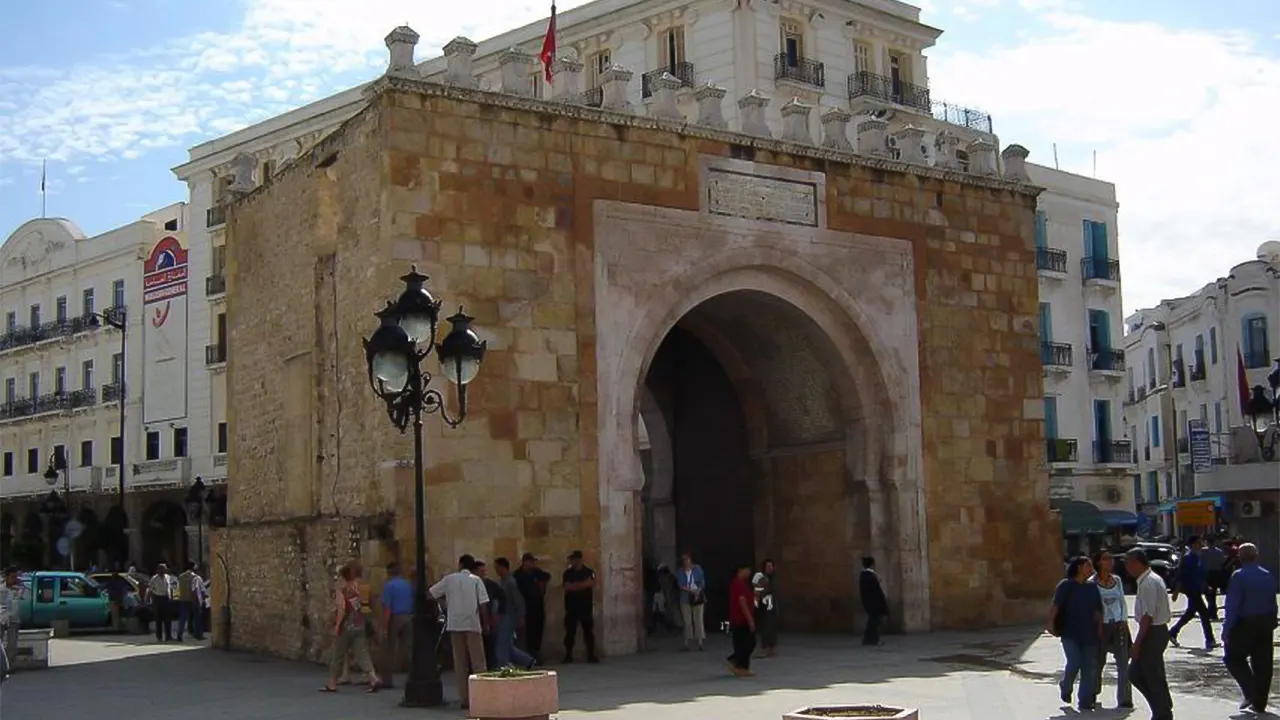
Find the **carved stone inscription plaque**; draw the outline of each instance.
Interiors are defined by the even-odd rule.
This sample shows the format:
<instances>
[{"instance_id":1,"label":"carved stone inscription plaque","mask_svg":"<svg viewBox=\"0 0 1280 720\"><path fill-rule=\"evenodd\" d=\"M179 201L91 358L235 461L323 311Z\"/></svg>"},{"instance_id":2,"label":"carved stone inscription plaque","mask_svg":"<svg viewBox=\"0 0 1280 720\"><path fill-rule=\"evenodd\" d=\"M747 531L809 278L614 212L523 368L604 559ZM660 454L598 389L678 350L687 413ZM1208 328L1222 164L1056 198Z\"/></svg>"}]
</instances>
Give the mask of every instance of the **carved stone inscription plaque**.
<instances>
[{"instance_id":1,"label":"carved stone inscription plaque","mask_svg":"<svg viewBox=\"0 0 1280 720\"><path fill-rule=\"evenodd\" d=\"M815 183L783 179L710 167L705 180L706 210L712 214L814 227L819 227L819 196Z\"/></svg>"}]
</instances>

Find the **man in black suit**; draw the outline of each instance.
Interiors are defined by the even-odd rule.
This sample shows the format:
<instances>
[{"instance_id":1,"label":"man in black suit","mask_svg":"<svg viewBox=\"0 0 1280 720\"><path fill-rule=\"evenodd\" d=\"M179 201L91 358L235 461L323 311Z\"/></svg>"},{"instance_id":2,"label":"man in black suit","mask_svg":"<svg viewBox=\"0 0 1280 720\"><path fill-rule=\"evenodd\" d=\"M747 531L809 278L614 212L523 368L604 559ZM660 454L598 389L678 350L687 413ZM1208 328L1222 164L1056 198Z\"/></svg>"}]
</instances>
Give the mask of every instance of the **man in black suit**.
<instances>
[{"instance_id":1,"label":"man in black suit","mask_svg":"<svg viewBox=\"0 0 1280 720\"><path fill-rule=\"evenodd\" d=\"M863 638L863 645L880 645L884 643L880 637L880 627L888 613L888 602L877 574L874 569L875 565L873 557L863 557L862 562L863 568L861 572L859 581L861 601L864 609L867 614L867 622Z\"/></svg>"}]
</instances>

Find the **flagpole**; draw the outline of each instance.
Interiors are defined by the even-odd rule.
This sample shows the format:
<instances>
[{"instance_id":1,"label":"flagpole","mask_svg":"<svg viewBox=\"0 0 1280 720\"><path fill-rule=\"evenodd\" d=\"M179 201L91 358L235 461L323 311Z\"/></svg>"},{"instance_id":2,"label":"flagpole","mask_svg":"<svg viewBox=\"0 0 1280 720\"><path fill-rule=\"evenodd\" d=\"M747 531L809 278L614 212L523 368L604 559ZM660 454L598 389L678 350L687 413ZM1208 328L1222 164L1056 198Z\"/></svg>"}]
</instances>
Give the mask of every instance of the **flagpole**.
<instances>
[{"instance_id":1,"label":"flagpole","mask_svg":"<svg viewBox=\"0 0 1280 720\"><path fill-rule=\"evenodd\" d=\"M46 190L47 176L47 160L42 160L42 170L40 192L41 190L41 218L43 219L47 217L47 194Z\"/></svg>"}]
</instances>

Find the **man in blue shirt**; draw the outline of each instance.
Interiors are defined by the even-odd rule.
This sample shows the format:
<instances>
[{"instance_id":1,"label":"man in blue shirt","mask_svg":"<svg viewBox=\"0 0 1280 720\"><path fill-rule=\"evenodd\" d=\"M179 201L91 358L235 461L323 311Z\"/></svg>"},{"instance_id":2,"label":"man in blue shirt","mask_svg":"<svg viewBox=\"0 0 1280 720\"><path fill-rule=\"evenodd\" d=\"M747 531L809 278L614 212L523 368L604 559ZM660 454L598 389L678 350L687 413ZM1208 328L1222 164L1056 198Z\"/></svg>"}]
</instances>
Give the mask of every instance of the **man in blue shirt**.
<instances>
[{"instance_id":1,"label":"man in blue shirt","mask_svg":"<svg viewBox=\"0 0 1280 720\"><path fill-rule=\"evenodd\" d=\"M385 566L388 577L383 586L380 603L382 609L383 655L383 667L379 669L384 683L383 687L393 687L392 672L403 671L407 664L407 653L411 643L411 622L414 610L413 590L409 582L402 577L399 563L393 562Z\"/></svg>"},{"instance_id":2,"label":"man in blue shirt","mask_svg":"<svg viewBox=\"0 0 1280 720\"><path fill-rule=\"evenodd\" d=\"M1272 680L1274 655L1273 634L1277 624L1277 587L1274 577L1257 563L1259 551L1253 543L1245 543L1237 550L1242 567L1232 575L1226 596L1223 635L1226 646L1224 656L1225 665L1241 688L1244 698L1240 706L1242 710L1251 708L1258 713L1265 712Z\"/></svg>"},{"instance_id":3,"label":"man in blue shirt","mask_svg":"<svg viewBox=\"0 0 1280 720\"><path fill-rule=\"evenodd\" d=\"M1187 598L1187 607L1180 619L1170 629L1170 643L1178 647L1178 634L1185 625L1198 615L1202 625L1206 649L1216 648L1218 644L1215 639L1204 597L1206 576L1200 556L1201 542L1199 536L1193 536L1189 539L1187 552L1182 556L1178 570L1178 579L1174 589L1172 598L1175 602L1179 593L1185 594Z\"/></svg>"}]
</instances>

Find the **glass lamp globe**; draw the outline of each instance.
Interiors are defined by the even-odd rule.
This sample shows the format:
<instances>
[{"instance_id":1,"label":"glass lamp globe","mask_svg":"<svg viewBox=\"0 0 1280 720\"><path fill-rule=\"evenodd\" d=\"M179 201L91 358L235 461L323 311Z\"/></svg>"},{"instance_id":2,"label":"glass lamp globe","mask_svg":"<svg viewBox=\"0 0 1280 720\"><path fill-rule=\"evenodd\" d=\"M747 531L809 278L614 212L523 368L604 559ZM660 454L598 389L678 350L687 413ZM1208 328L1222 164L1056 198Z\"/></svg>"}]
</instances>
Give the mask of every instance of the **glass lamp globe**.
<instances>
[{"instance_id":1,"label":"glass lamp globe","mask_svg":"<svg viewBox=\"0 0 1280 720\"><path fill-rule=\"evenodd\" d=\"M408 384L410 372L409 367L409 359L401 352L393 350L382 350L375 354L372 361L372 374L377 381L380 389L385 394L395 394L403 391Z\"/></svg>"}]
</instances>

